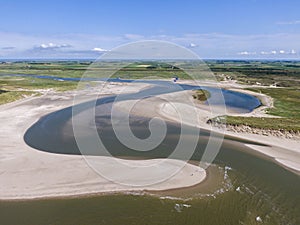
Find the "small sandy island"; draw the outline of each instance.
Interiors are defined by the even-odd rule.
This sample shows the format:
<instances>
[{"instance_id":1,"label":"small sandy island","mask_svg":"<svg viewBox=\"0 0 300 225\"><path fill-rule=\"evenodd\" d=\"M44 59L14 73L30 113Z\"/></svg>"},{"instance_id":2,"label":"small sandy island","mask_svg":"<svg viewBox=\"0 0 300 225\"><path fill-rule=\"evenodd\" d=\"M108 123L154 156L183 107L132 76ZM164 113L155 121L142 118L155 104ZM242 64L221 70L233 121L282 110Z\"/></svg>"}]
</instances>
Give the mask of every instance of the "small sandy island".
<instances>
[{"instance_id":1,"label":"small sandy island","mask_svg":"<svg viewBox=\"0 0 300 225\"><path fill-rule=\"evenodd\" d=\"M196 185L205 179L206 175L206 171L197 166L179 160L165 159L141 160L135 161L131 160L119 159L120 165L136 163L138 167L144 167L140 171L136 169L125 171L112 162L117 159L107 157L97 156L97 160L108 172L104 174L109 177L117 177L124 178L124 180L116 183L100 175L93 170L82 156L57 154L43 152L32 148L25 143L23 139L23 135L28 128L42 116L51 112L73 105L73 100L74 92L57 93L49 91L49 92L40 97L29 98L8 104L0 106L0 119L1 123L0 144L0 200L27 199L55 197L62 197L83 195L114 192L137 191L150 190L163 190L186 187ZM101 94L118 94L121 90L124 94L124 88L126 85L126 92L135 92L148 86L144 84L110 83ZM135 185L134 179L139 180L145 180L146 186ZM166 172L166 179L157 183L155 179L159 173L160 179ZM94 95L92 92L82 93L87 100ZM179 171L170 177L168 171ZM154 185L147 185L152 182Z\"/></svg>"}]
</instances>

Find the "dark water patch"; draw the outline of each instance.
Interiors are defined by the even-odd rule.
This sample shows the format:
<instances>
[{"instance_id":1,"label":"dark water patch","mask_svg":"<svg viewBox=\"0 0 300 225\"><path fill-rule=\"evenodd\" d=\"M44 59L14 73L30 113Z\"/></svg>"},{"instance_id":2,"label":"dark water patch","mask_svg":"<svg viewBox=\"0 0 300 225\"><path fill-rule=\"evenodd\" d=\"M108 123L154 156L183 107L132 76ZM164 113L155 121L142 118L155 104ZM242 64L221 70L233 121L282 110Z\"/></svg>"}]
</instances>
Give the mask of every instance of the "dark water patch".
<instances>
[{"instance_id":1,"label":"dark water patch","mask_svg":"<svg viewBox=\"0 0 300 225\"><path fill-rule=\"evenodd\" d=\"M24 138L25 142L30 146L39 150L53 153L70 154L81 154L76 142L76 140L73 132L72 119L72 106L49 114L43 117L26 131ZM111 155L123 157L124 156L151 157L166 157L172 153L176 146L179 140L181 132L181 127L174 123L167 123L167 134L162 143L156 148L151 151L144 152L132 150L123 145L116 136L111 123L111 116L109 111L105 113L104 110L110 109L102 105L103 101L113 100L113 97L109 97L105 99L99 100L96 112L101 110L101 115L95 117L95 121L99 137L102 141L104 145ZM202 129L199 134L197 129L184 125L182 126L185 127L189 130L183 138L192 140L199 137L195 137L195 133L200 135L196 153L199 161L207 145L211 132ZM130 127L133 133L139 138L146 138L151 134L148 128L150 119L142 117L135 116L130 118ZM81 142L82 140L88 143L92 143L89 147L89 151L84 153L91 155L107 155L106 151L101 151L98 146L92 146L93 141L92 138L93 129L88 128L90 122L87 122L85 129L82 133ZM241 140L241 139L228 137L225 141L241 142L248 144L257 144L256 142ZM223 136L213 132L213 137L219 139ZM123 128L119 126L117 130L122 133L127 131L122 131ZM88 107L88 103L85 103ZM221 140L215 140L220 142Z\"/></svg>"}]
</instances>

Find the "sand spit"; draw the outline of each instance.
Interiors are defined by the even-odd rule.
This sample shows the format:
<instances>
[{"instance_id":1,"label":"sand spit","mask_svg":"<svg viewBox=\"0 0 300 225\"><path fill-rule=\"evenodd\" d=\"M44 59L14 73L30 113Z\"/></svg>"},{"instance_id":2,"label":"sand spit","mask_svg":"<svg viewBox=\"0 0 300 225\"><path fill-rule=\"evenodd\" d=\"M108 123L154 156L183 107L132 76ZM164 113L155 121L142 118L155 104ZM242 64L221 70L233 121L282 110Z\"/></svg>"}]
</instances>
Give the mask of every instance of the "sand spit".
<instances>
[{"instance_id":1,"label":"sand spit","mask_svg":"<svg viewBox=\"0 0 300 225\"><path fill-rule=\"evenodd\" d=\"M289 169L298 174L300 174L300 142L299 138L288 138L269 135L264 135L245 132L238 132L234 130L230 130L225 128L219 128L206 123L208 119L218 116L224 115L222 111L218 114L218 110L212 110L211 106L205 105L194 100L194 105L186 105L187 100L184 94L182 92L178 93L172 93L159 96L165 99L165 102L161 104L157 112L164 117L170 120L184 123L192 126L196 126L204 129L211 130L233 137L240 138L245 140L254 141L268 146L265 147L254 145L246 145L249 147L274 159L278 163L284 167ZM221 88L226 88L256 96L262 101L262 106L249 113L238 114L227 109L227 115L240 116L268 117L264 110L269 107L273 107L273 101L269 96L245 90L239 89L236 86L232 89L231 84L227 86L223 84ZM185 111L188 115L192 110L197 112L198 120L194 120L190 121L190 117L182 118L178 118L178 108L181 108L180 111ZM189 96L192 96L192 91L185 91L190 92Z\"/></svg>"},{"instance_id":2,"label":"sand spit","mask_svg":"<svg viewBox=\"0 0 300 225\"><path fill-rule=\"evenodd\" d=\"M27 146L23 139L23 135L28 128L41 117L49 113L72 105L73 101L74 92L57 93L53 92L49 92L43 96L24 99L16 102L0 106L0 121L1 125L0 142L0 200L13 200L55 197L62 197L103 193L150 190L164 190L191 186L199 183L205 179L206 175L205 171L197 166L190 164L186 164L182 161L167 159L141 160L137 161L138 165L145 168L142 173L137 170L123 171L117 166L111 167L113 158L98 156L97 162L102 163L103 167L109 168L108 177L114 177L119 176L125 178L124 183L134 183L134 179L142 180L147 176L147 181L155 181L155 172L160 171L160 178L162 171L175 170L182 167L182 169L172 177L168 177L162 182L147 186L129 186L111 181L101 176L91 169L85 160L82 156L55 154L42 152ZM102 90L101 95L124 92L124 87L126 87L126 92L135 92L148 86L145 84L112 83ZM94 96L96 94L90 91L86 92L82 91L82 96L85 96L85 101ZM128 160L118 159L121 163L128 163ZM153 164L157 167L153 173Z\"/></svg>"}]
</instances>

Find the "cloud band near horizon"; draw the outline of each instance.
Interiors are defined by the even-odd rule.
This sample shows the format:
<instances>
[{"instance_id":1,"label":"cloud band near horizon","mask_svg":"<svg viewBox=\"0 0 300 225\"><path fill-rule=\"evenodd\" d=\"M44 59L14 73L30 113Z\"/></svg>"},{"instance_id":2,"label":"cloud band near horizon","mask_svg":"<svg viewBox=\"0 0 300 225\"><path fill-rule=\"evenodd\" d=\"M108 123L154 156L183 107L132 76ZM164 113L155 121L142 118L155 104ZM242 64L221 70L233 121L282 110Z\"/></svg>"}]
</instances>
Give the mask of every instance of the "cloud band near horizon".
<instances>
[{"instance_id":1,"label":"cloud band near horizon","mask_svg":"<svg viewBox=\"0 0 300 225\"><path fill-rule=\"evenodd\" d=\"M21 58L96 58L101 54L120 45L136 41L147 40L160 40L172 42L183 46L189 48L200 56L200 58L218 58L222 59L231 58L269 58L280 59L284 58L289 59L291 58L298 59L300 50L300 34L292 34L282 33L263 35L236 35L216 33L204 34L185 34L180 36L166 35L157 35L147 36L136 34L125 34L121 36L111 36L87 34L71 34L47 36L34 36L26 34L0 32L1 39L0 42L0 58L4 59Z\"/></svg>"}]
</instances>

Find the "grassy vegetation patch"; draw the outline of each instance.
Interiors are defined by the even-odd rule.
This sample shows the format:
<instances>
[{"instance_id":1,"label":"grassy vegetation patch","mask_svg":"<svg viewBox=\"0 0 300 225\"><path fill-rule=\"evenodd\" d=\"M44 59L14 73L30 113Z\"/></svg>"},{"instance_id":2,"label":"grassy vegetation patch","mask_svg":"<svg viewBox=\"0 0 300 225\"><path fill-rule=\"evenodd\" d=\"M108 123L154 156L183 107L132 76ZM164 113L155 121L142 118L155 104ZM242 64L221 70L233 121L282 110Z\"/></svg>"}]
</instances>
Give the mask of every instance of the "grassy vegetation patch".
<instances>
[{"instance_id":1,"label":"grassy vegetation patch","mask_svg":"<svg viewBox=\"0 0 300 225\"><path fill-rule=\"evenodd\" d=\"M277 61L273 62L267 61L229 61L220 60L216 61L207 61L208 66L216 76L218 80L238 80L239 83L259 85L274 85L286 88L251 88L250 90L263 93L270 96L274 99L274 108L267 110L269 114L282 117L283 118L226 117L227 123L234 125L245 125L256 128L269 129L299 130L300 116L300 62L292 61ZM21 62L0 63L0 74L28 74L47 75L68 78L82 77L85 73L93 77L107 77L113 69L120 67L120 62L108 63L106 69L101 66L91 66L92 61L70 61L36 62ZM78 81L62 81L47 79L42 79L31 77L20 77L0 76L0 104L10 102L32 94L38 89L53 89L57 91L64 91L77 89ZM145 61L143 62L133 62L116 72L112 77L119 77L125 79L161 78L170 79L176 77L183 79L191 79L191 77L183 70L168 63L161 62ZM193 62L184 62L184 68L188 68L197 79L211 79L211 74L205 65L196 68ZM198 90L193 93L194 100L205 101L210 97L210 93L204 90Z\"/></svg>"},{"instance_id":2,"label":"grassy vegetation patch","mask_svg":"<svg viewBox=\"0 0 300 225\"><path fill-rule=\"evenodd\" d=\"M274 107L267 110L267 113L271 115L279 116L289 118L300 118L300 89L292 88L259 88L253 89L255 88L251 88L247 90L249 90L262 93L272 97L274 100Z\"/></svg>"},{"instance_id":3,"label":"grassy vegetation patch","mask_svg":"<svg viewBox=\"0 0 300 225\"><path fill-rule=\"evenodd\" d=\"M264 86L275 85L279 87L300 87L300 62L294 61L276 61L272 62L268 61L224 61L220 60L218 61L211 61L207 62L210 68L214 73L218 80L236 80L241 83L245 84L256 85L260 85Z\"/></svg>"},{"instance_id":4,"label":"grassy vegetation patch","mask_svg":"<svg viewBox=\"0 0 300 225\"><path fill-rule=\"evenodd\" d=\"M161 62L146 61L144 62L134 62L119 70L112 76L114 77L118 77L128 79L147 79L152 77L169 79L176 77L183 79L190 79L190 77L186 72L179 68L170 64Z\"/></svg>"},{"instance_id":5,"label":"grassy vegetation patch","mask_svg":"<svg viewBox=\"0 0 300 225\"><path fill-rule=\"evenodd\" d=\"M0 73L3 74L31 74L56 76L69 77L81 77L87 69L91 63L91 62L68 61L63 61L59 62L22 62L6 63L0 64Z\"/></svg>"},{"instance_id":6,"label":"grassy vegetation patch","mask_svg":"<svg viewBox=\"0 0 300 225\"><path fill-rule=\"evenodd\" d=\"M210 94L209 92L205 90L200 89L193 92L195 93L192 95L194 99L196 99L202 102L208 100L206 99L210 98Z\"/></svg>"},{"instance_id":7,"label":"grassy vegetation patch","mask_svg":"<svg viewBox=\"0 0 300 225\"><path fill-rule=\"evenodd\" d=\"M238 126L243 125L248 126L253 128L264 129L278 130L294 132L299 132L300 130L300 118L265 118L249 117L227 116L221 116L223 117L214 118L211 120L215 123L225 123L228 125Z\"/></svg>"},{"instance_id":8,"label":"grassy vegetation patch","mask_svg":"<svg viewBox=\"0 0 300 225\"><path fill-rule=\"evenodd\" d=\"M24 89L33 91L37 89L47 89L51 88L55 90L60 91L72 90L76 88L78 83L79 82L73 81L62 81L47 79L42 79L30 77L14 78L16 77L1 77L0 82L0 86L1 90L14 91L21 91Z\"/></svg>"},{"instance_id":9,"label":"grassy vegetation patch","mask_svg":"<svg viewBox=\"0 0 300 225\"><path fill-rule=\"evenodd\" d=\"M4 104L18 100L23 98L27 96L32 96L33 94L36 95L37 93L29 91L14 91L0 90L0 104Z\"/></svg>"},{"instance_id":10,"label":"grassy vegetation patch","mask_svg":"<svg viewBox=\"0 0 300 225\"><path fill-rule=\"evenodd\" d=\"M43 89L52 89L58 91L66 91L76 89L78 82L68 81L61 81L46 79L41 79L29 77L10 77L0 77L0 104L3 104L24 98L24 97L33 95L33 94L37 95L40 94L36 91Z\"/></svg>"},{"instance_id":11,"label":"grassy vegetation patch","mask_svg":"<svg viewBox=\"0 0 300 225\"><path fill-rule=\"evenodd\" d=\"M249 88L248 90L262 93L272 97L274 100L274 107L267 110L266 112L271 115L283 117L281 118L267 118L245 117L238 117L228 116L225 118L228 125L246 125L253 128L270 129L276 130L281 129L291 131L299 131L300 117L300 62L294 61L227 61L218 60L220 61L212 61L208 62L209 66L219 80L236 80L240 83L261 86L267 86L271 85L285 88ZM214 122L222 122L222 118L214 118Z\"/></svg>"},{"instance_id":12,"label":"grassy vegetation patch","mask_svg":"<svg viewBox=\"0 0 300 225\"><path fill-rule=\"evenodd\" d=\"M73 61L69 62L67 61L57 62L24 62L4 63L0 64L0 74L32 74L54 76L66 78L79 78L85 75L92 77L105 78L112 75L112 77L119 77L125 79L143 79L159 78L170 79L174 77L177 77L181 79L191 79L192 77L182 69L169 63L161 62L149 61L133 62L126 66L122 67L124 63L120 62L96 63L94 64L90 61L83 62L79 61ZM198 79L212 79L212 74L205 64L196 64L186 61L188 62L182 62L182 66L188 69L191 74ZM111 74L115 69L123 67L113 74Z\"/></svg>"},{"instance_id":13,"label":"grassy vegetation patch","mask_svg":"<svg viewBox=\"0 0 300 225\"><path fill-rule=\"evenodd\" d=\"M229 125L238 126L243 125L248 126L254 128L264 129L281 130L299 132L300 130L300 89L282 88L271 88L263 89L265 88L254 89L252 88L248 90L259 92L266 94L270 96L274 99L274 107L267 110L267 114L283 117L281 118L268 118L246 117L229 116L213 118L211 122L218 123L225 123Z\"/></svg>"}]
</instances>

